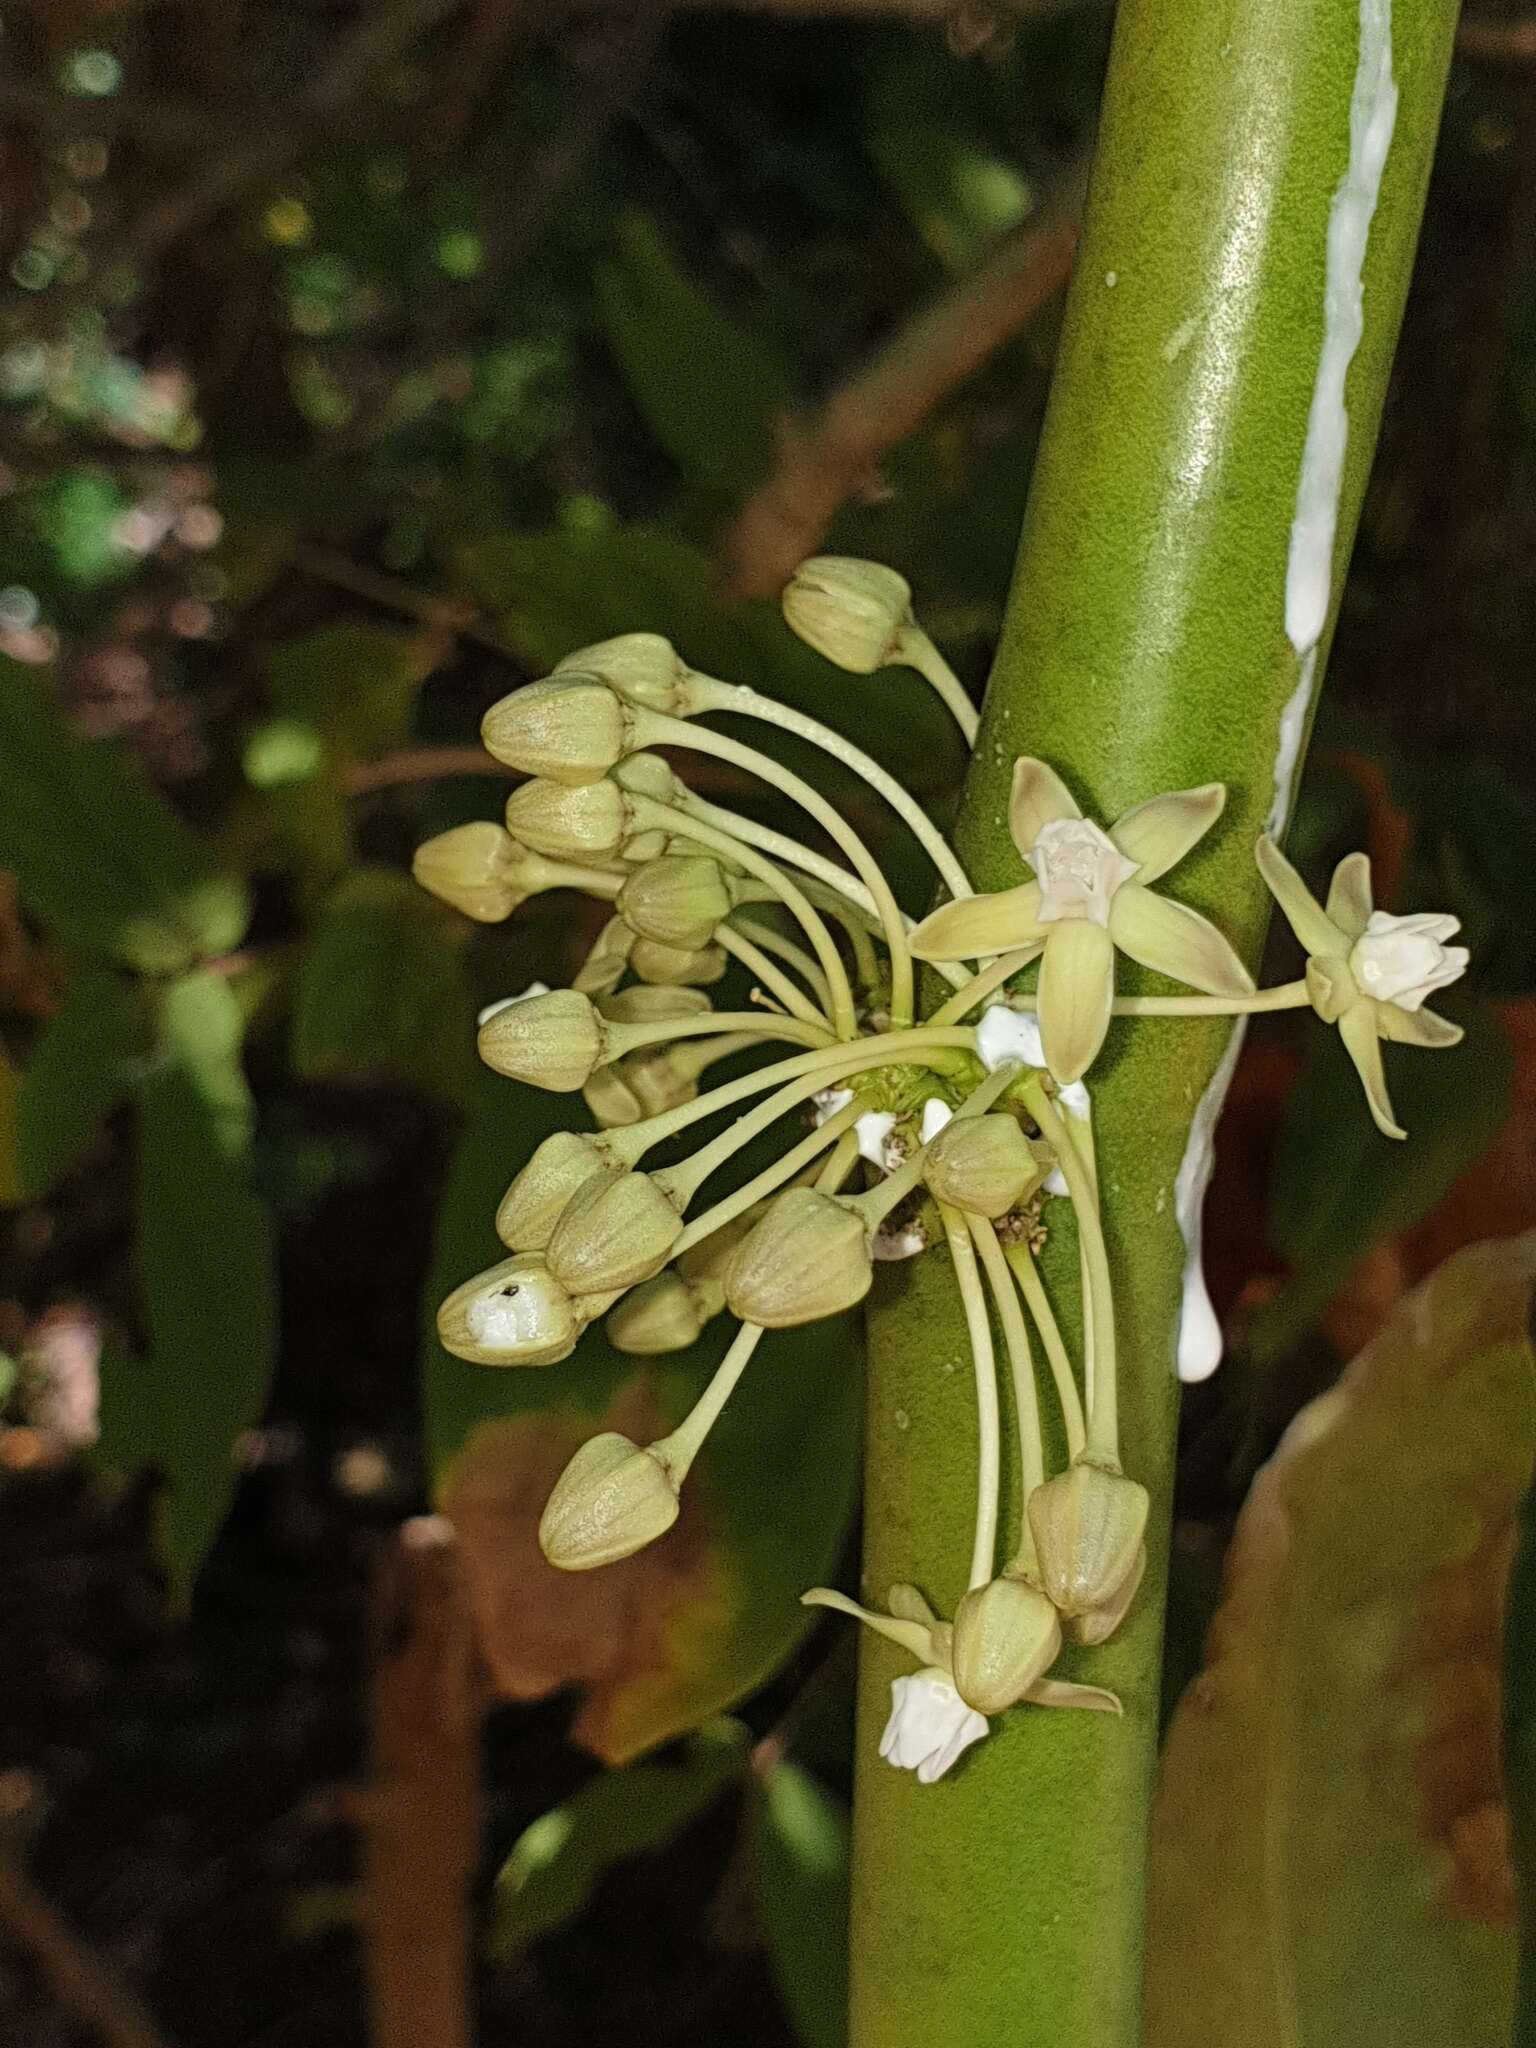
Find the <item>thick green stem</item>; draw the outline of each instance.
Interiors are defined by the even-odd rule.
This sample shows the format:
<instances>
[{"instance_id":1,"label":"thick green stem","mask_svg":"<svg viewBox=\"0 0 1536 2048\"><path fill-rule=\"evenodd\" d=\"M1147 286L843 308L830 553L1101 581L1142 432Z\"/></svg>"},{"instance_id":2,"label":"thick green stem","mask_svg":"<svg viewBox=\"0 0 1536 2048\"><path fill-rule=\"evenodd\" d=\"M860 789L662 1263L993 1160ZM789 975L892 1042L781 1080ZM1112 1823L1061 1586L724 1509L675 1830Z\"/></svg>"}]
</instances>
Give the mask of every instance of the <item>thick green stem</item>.
<instances>
[{"instance_id":1,"label":"thick green stem","mask_svg":"<svg viewBox=\"0 0 1536 2048\"><path fill-rule=\"evenodd\" d=\"M962 808L958 847L978 888L1012 887L1026 876L1001 830L1013 757L1028 751L1054 763L1093 817L1112 817L1147 796L1220 778L1231 793L1222 822L1162 887L1218 918L1253 965L1268 915L1251 850L1266 820L1286 813L1370 459L1415 242L1457 7L1447 0L1120 0L1092 190L1006 623ZM1199 1017L1117 1017L1091 1079L1121 1353L1120 1422L1125 1469L1153 1490L1147 1583L1122 1630L1102 1649L1067 1653L1062 1674L1114 1687L1125 1716L1014 1709L941 1785L925 1788L877 1758L891 1680L911 1666L896 1648L864 1634L856 1796L852 1982L854 2047L1134 2048L1138 2040L1145 1835L1154 1752L1177 1388L1174 1359L1184 1255L1175 1182L1199 1180L1190 1124L1232 1027ZM961 1310L946 1259L930 1255L890 1271L871 1319L864 1599L882 1605L893 1582L912 1581L951 1614L969 1569L976 1440ZM1332 498L1326 365L1338 367L1350 277L1325 320L1330 211L1343 186L1342 229L1365 228L1362 337L1344 386L1349 426L1329 548L1290 548L1310 419L1315 419L1308 502ZM1076 1322L1078 1247L1052 1204L1046 1275L1065 1321ZM1353 164L1396 111L1378 195L1350 171L1352 100L1360 105ZM1004 1500L1003 1545L1017 1539L1017 1493ZM1395 110L1378 63L1389 33ZM1167 992L1127 972L1127 992Z\"/></svg>"}]
</instances>

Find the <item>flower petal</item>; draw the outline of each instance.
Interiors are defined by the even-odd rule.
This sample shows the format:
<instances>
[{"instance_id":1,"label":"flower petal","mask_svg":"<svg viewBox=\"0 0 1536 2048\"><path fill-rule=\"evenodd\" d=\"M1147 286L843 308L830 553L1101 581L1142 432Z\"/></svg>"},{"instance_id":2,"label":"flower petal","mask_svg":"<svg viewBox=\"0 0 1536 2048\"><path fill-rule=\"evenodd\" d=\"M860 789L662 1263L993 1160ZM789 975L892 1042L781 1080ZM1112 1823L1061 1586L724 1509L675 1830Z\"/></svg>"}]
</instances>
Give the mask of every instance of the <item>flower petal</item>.
<instances>
[{"instance_id":1,"label":"flower petal","mask_svg":"<svg viewBox=\"0 0 1536 2048\"><path fill-rule=\"evenodd\" d=\"M1306 886L1298 872L1268 835L1263 835L1256 844L1255 855L1260 872L1300 942L1309 954L1347 954L1351 943L1333 924Z\"/></svg>"},{"instance_id":2,"label":"flower petal","mask_svg":"<svg viewBox=\"0 0 1536 2048\"><path fill-rule=\"evenodd\" d=\"M1014 843L1022 858L1030 862L1035 842L1044 826L1060 820L1081 818L1081 811L1059 776L1048 765L1034 757L1024 756L1017 759L1014 767L1009 812L1010 828Z\"/></svg>"},{"instance_id":3,"label":"flower petal","mask_svg":"<svg viewBox=\"0 0 1536 2048\"><path fill-rule=\"evenodd\" d=\"M1122 1715L1123 1707L1118 1694L1105 1688L1045 1678L1038 1681L1025 1692L1024 1699L1029 1703L1050 1707L1079 1708Z\"/></svg>"},{"instance_id":4,"label":"flower petal","mask_svg":"<svg viewBox=\"0 0 1536 2048\"><path fill-rule=\"evenodd\" d=\"M1361 1079L1373 1120L1384 1135L1403 1140L1407 1134L1396 1122L1386 1083L1377 1023L1378 1005L1363 999L1344 1012L1338 1023L1340 1035Z\"/></svg>"},{"instance_id":5,"label":"flower petal","mask_svg":"<svg viewBox=\"0 0 1536 2048\"><path fill-rule=\"evenodd\" d=\"M1326 915L1351 942L1358 939L1365 930L1374 909L1369 855L1357 851L1341 860L1334 871L1326 903Z\"/></svg>"},{"instance_id":6,"label":"flower petal","mask_svg":"<svg viewBox=\"0 0 1536 2048\"><path fill-rule=\"evenodd\" d=\"M1149 884L1173 867L1215 823L1226 803L1226 786L1218 782L1155 797L1125 812L1110 828L1110 836L1123 854L1139 865L1138 881Z\"/></svg>"},{"instance_id":7,"label":"flower petal","mask_svg":"<svg viewBox=\"0 0 1536 2048\"><path fill-rule=\"evenodd\" d=\"M1253 992L1253 979L1223 934L1207 918L1185 905L1159 895L1135 882L1119 888L1110 905L1109 932L1116 946L1141 965L1211 995L1237 997Z\"/></svg>"},{"instance_id":8,"label":"flower petal","mask_svg":"<svg viewBox=\"0 0 1536 2048\"><path fill-rule=\"evenodd\" d=\"M1379 1030L1388 1040L1433 1049L1448 1049L1460 1043L1465 1035L1463 1028L1425 1008L1412 1012L1406 1011L1391 1003L1377 1005L1377 1021Z\"/></svg>"},{"instance_id":9,"label":"flower petal","mask_svg":"<svg viewBox=\"0 0 1536 2048\"><path fill-rule=\"evenodd\" d=\"M918 959L946 961L974 959L1034 944L1045 935L1037 921L1040 893L1038 884L1030 882L1006 891L956 900L941 906L918 924L910 936L911 951Z\"/></svg>"},{"instance_id":10,"label":"flower petal","mask_svg":"<svg viewBox=\"0 0 1536 2048\"><path fill-rule=\"evenodd\" d=\"M931 1631L939 1627L939 1618L920 1591L910 1584L898 1583L890 1588L888 1596L888 1611L892 1617L922 1625Z\"/></svg>"},{"instance_id":11,"label":"flower petal","mask_svg":"<svg viewBox=\"0 0 1536 2048\"><path fill-rule=\"evenodd\" d=\"M1090 920L1074 919L1052 925L1043 953L1037 1000L1043 1050L1049 1070L1061 1084L1079 1080L1100 1051L1112 1013L1114 944L1107 929Z\"/></svg>"},{"instance_id":12,"label":"flower petal","mask_svg":"<svg viewBox=\"0 0 1536 2048\"><path fill-rule=\"evenodd\" d=\"M932 1654L930 1630L917 1621L890 1617L862 1607L847 1597L833 1590L817 1587L809 1590L801 1596L801 1604L813 1607L823 1607L850 1616L909 1651L922 1663L927 1664Z\"/></svg>"}]
</instances>

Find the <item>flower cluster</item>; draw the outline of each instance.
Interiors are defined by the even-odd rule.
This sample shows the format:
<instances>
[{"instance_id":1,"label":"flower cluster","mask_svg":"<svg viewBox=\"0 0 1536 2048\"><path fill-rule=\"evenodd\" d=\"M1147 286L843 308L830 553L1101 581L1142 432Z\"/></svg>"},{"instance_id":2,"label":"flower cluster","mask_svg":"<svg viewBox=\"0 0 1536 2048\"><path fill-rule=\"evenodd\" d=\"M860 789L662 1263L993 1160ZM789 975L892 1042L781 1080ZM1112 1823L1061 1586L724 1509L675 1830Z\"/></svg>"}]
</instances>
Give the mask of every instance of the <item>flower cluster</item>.
<instances>
[{"instance_id":1,"label":"flower cluster","mask_svg":"<svg viewBox=\"0 0 1536 2048\"><path fill-rule=\"evenodd\" d=\"M455 1290L438 1313L445 1347L484 1367L550 1366L567 1357L598 1316L620 1350L651 1356L687 1347L719 1315L739 1326L706 1390L676 1430L648 1445L608 1432L583 1445L554 1488L539 1527L544 1555L561 1570L589 1570L632 1555L672 1526L689 1468L765 1333L841 1313L867 1295L876 1261L943 1244L959 1286L974 1367L979 1449L970 1587L947 1622L905 1585L876 1613L818 1587L805 1601L851 1613L913 1655L917 1674L897 1680L881 1754L930 1783L1016 1704L1119 1709L1114 1695L1050 1676L1064 1642L1102 1643L1133 1605L1146 1563L1147 1490L1121 1467L1113 1292L1086 1075L1116 1014L1221 1015L1308 1005L1341 1030L1380 1128L1395 1134L1379 1040L1445 1046L1460 1034L1423 1005L1466 966L1448 917L1393 918L1373 908L1364 857L1344 861L1322 908L1267 838L1258 865L1309 953L1306 979L1261 992L1216 926L1160 886L1223 812L1220 784L1153 797L1101 827L1046 762L1024 756L1015 765L1009 824L1030 878L997 895L976 895L955 853L903 786L838 733L752 689L694 672L662 637L636 632L582 650L493 706L482 724L487 750L519 775L504 821L467 824L420 847L414 870L424 885L477 921L503 920L533 893L573 888L612 907L570 989L525 991L481 1016L479 1053L500 1075L583 1098L597 1129L557 1132L538 1147L506 1191L495 1220L507 1257ZM878 565L828 558L805 564L784 595L785 616L802 637L852 674L904 662L926 676L972 741L976 714L912 612L906 583ZM701 720L722 712L794 735L860 775L924 848L946 901L914 928L878 862L843 813L778 759ZM671 762L686 753L711 756L787 797L840 859L694 793ZM1071 1357L1036 1260L1051 1200L1071 1203L1081 1248L1083 1355ZM1000 1530L1003 1371L1018 1424L1020 1526ZM1186 986L1190 995L1116 997L1117 953ZM768 1132L787 1139L771 1165L732 1179L744 1147ZM753 984L746 1007L716 1009L711 991L734 965ZM948 993L919 1020L914 962L930 962ZM1053 1403L1067 1463L1047 1472L1043 1403ZM708 1119L716 1134L678 1161L674 1141ZM1033 962L1036 987L1008 991Z\"/></svg>"}]
</instances>

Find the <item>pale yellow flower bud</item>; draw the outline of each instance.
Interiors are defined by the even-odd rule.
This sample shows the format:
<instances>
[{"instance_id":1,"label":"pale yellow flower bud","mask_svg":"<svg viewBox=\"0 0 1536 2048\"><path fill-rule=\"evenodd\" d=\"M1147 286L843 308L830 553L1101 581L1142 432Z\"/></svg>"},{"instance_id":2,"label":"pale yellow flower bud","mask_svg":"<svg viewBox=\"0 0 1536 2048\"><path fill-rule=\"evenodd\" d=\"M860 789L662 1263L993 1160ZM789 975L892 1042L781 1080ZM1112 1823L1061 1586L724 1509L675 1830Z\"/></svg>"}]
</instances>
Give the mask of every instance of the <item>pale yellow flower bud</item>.
<instances>
[{"instance_id":1,"label":"pale yellow flower bud","mask_svg":"<svg viewBox=\"0 0 1536 2048\"><path fill-rule=\"evenodd\" d=\"M1108 1640L1116 1631L1132 1605L1144 1578L1147 1562L1145 1544L1139 1547L1130 1571L1107 1602L1065 1619L1063 1626L1067 1639L1083 1647L1094 1647Z\"/></svg>"},{"instance_id":2,"label":"pale yellow flower bud","mask_svg":"<svg viewBox=\"0 0 1536 2048\"><path fill-rule=\"evenodd\" d=\"M481 735L488 752L506 765L562 784L579 785L599 780L623 757L629 746L630 720L622 700L603 683L571 677L524 687L494 704L482 720Z\"/></svg>"},{"instance_id":3,"label":"pale yellow flower bud","mask_svg":"<svg viewBox=\"0 0 1536 2048\"><path fill-rule=\"evenodd\" d=\"M437 1329L444 1349L473 1363L498 1366L542 1366L560 1361L572 1353L585 1320L539 1253L526 1253L507 1260L470 1279L450 1294L437 1312Z\"/></svg>"},{"instance_id":4,"label":"pale yellow flower bud","mask_svg":"<svg viewBox=\"0 0 1536 2048\"><path fill-rule=\"evenodd\" d=\"M704 1014L711 1009L711 1000L702 990L671 986L642 985L631 987L600 999L598 1006L603 1016L613 1021L628 1023L651 1023Z\"/></svg>"},{"instance_id":5,"label":"pale yellow flower bud","mask_svg":"<svg viewBox=\"0 0 1536 2048\"><path fill-rule=\"evenodd\" d=\"M1028 1502L1028 1516L1036 1547L1040 1580L1047 1595L1064 1615L1076 1615L1111 1604L1133 1570L1144 1540L1149 1504L1147 1489L1118 1471L1082 1459L1034 1491Z\"/></svg>"},{"instance_id":6,"label":"pale yellow flower bud","mask_svg":"<svg viewBox=\"0 0 1536 2048\"><path fill-rule=\"evenodd\" d=\"M622 919L615 916L609 920L571 983L577 991L595 997L609 993L622 978L629 964L636 936Z\"/></svg>"},{"instance_id":7,"label":"pale yellow flower bud","mask_svg":"<svg viewBox=\"0 0 1536 2048\"><path fill-rule=\"evenodd\" d=\"M480 1029L477 1042L481 1058L496 1072L558 1093L578 1090L603 1058L605 1035L601 1018L589 999L573 990L558 990L499 1009Z\"/></svg>"},{"instance_id":8,"label":"pale yellow flower bud","mask_svg":"<svg viewBox=\"0 0 1536 2048\"><path fill-rule=\"evenodd\" d=\"M624 1079L640 1106L643 1117L656 1116L695 1099L699 1093L700 1046L697 1042L686 1049L676 1046L653 1048L630 1055L624 1062Z\"/></svg>"},{"instance_id":9,"label":"pale yellow flower bud","mask_svg":"<svg viewBox=\"0 0 1536 2048\"><path fill-rule=\"evenodd\" d=\"M781 600L784 617L796 635L837 666L852 673L868 674L899 659L902 632L912 623L910 587L898 573L882 565L853 558L826 556L803 561L786 587Z\"/></svg>"},{"instance_id":10,"label":"pale yellow flower bud","mask_svg":"<svg viewBox=\"0 0 1536 2048\"><path fill-rule=\"evenodd\" d=\"M641 937L683 951L706 948L716 927L726 919L732 909L732 898L718 863L708 857L668 854L637 869L626 881L617 898L618 911Z\"/></svg>"},{"instance_id":11,"label":"pale yellow flower bud","mask_svg":"<svg viewBox=\"0 0 1536 2048\"><path fill-rule=\"evenodd\" d=\"M646 1113L639 1096L627 1079L627 1060L596 1067L581 1089L583 1100L600 1127L606 1130L620 1128L640 1122Z\"/></svg>"},{"instance_id":12,"label":"pale yellow flower bud","mask_svg":"<svg viewBox=\"0 0 1536 2048\"><path fill-rule=\"evenodd\" d=\"M708 1318L702 1311L698 1290L682 1279L676 1270L669 1268L629 1291L611 1312L604 1329L612 1345L623 1353L641 1356L657 1356L686 1349L700 1337ZM724 1306L722 1287L719 1306Z\"/></svg>"},{"instance_id":13,"label":"pale yellow flower bud","mask_svg":"<svg viewBox=\"0 0 1536 2048\"><path fill-rule=\"evenodd\" d=\"M689 708L687 686L691 673L667 639L654 633L633 631L578 650L565 657L552 672L557 678L575 670L599 679L626 701L663 714L687 717Z\"/></svg>"},{"instance_id":14,"label":"pale yellow flower bud","mask_svg":"<svg viewBox=\"0 0 1536 2048\"><path fill-rule=\"evenodd\" d=\"M1049 1169L1038 1162L1016 1117L1000 1113L954 1119L928 1143L923 1179L936 1199L968 1213L990 1218L1004 1215L1024 1201L1044 1180Z\"/></svg>"},{"instance_id":15,"label":"pale yellow flower bud","mask_svg":"<svg viewBox=\"0 0 1536 2048\"><path fill-rule=\"evenodd\" d=\"M989 1718L1018 1703L1054 1662L1062 1645L1060 1618L1051 1601L1039 1589L1019 1579L1002 1577L967 1593L961 1600L955 1615L951 1653L955 1685L968 1705Z\"/></svg>"},{"instance_id":16,"label":"pale yellow flower bud","mask_svg":"<svg viewBox=\"0 0 1536 2048\"><path fill-rule=\"evenodd\" d=\"M637 938L629 961L640 980L654 985L689 986L710 986L722 979L728 967L728 958L723 948L712 944L697 948L680 948L645 938Z\"/></svg>"},{"instance_id":17,"label":"pale yellow flower bud","mask_svg":"<svg viewBox=\"0 0 1536 2048\"><path fill-rule=\"evenodd\" d=\"M411 870L418 884L478 922L500 922L510 915L528 895L520 848L500 826L491 821L475 821L437 835L416 848Z\"/></svg>"},{"instance_id":18,"label":"pale yellow flower bud","mask_svg":"<svg viewBox=\"0 0 1536 2048\"><path fill-rule=\"evenodd\" d=\"M574 1194L559 1218L548 1244L547 1257L552 1274L573 1294L586 1294L630 1287L660 1271L683 1227L681 1215L650 1176L640 1172L615 1168L590 1178Z\"/></svg>"},{"instance_id":19,"label":"pale yellow flower bud","mask_svg":"<svg viewBox=\"0 0 1536 2048\"><path fill-rule=\"evenodd\" d=\"M608 1432L591 1439L578 1450L554 1488L539 1524L539 1544L548 1562L567 1572L592 1569L629 1557L666 1532L679 1515L678 1492L662 1460L618 1433Z\"/></svg>"},{"instance_id":20,"label":"pale yellow flower bud","mask_svg":"<svg viewBox=\"0 0 1536 2048\"><path fill-rule=\"evenodd\" d=\"M790 1327L829 1316L856 1305L868 1293L872 1280L871 1254L862 1218L833 1198L799 1186L777 1196L735 1251L727 1272L726 1291L730 1309L743 1320L772 1328Z\"/></svg>"},{"instance_id":21,"label":"pale yellow flower bud","mask_svg":"<svg viewBox=\"0 0 1536 2048\"><path fill-rule=\"evenodd\" d=\"M607 778L574 786L536 777L514 790L504 809L508 831L534 851L556 859L600 864L617 858L629 836L630 803L621 788Z\"/></svg>"},{"instance_id":22,"label":"pale yellow flower bud","mask_svg":"<svg viewBox=\"0 0 1536 2048\"><path fill-rule=\"evenodd\" d=\"M586 1181L610 1168L613 1163L597 1141L584 1134L560 1131L546 1138L537 1148L505 1193L496 1215L497 1236L513 1251L543 1250L569 1200Z\"/></svg>"}]
</instances>

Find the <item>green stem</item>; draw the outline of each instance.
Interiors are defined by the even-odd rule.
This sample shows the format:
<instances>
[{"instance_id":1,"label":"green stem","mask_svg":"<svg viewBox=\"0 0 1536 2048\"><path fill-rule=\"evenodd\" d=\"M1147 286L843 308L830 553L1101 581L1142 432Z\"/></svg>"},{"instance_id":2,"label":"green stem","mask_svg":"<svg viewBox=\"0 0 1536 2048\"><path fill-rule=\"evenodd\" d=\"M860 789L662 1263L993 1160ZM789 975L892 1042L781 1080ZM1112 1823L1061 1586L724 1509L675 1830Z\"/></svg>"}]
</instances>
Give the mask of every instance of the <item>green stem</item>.
<instances>
[{"instance_id":1,"label":"green stem","mask_svg":"<svg viewBox=\"0 0 1536 2048\"><path fill-rule=\"evenodd\" d=\"M729 928L758 950L786 963L804 980L824 1015L831 1002L830 990L813 957L794 942L772 927L734 914Z\"/></svg>"},{"instance_id":2,"label":"green stem","mask_svg":"<svg viewBox=\"0 0 1536 2048\"><path fill-rule=\"evenodd\" d=\"M1169 892L1218 919L1252 968L1270 909L1251 852L1271 813L1287 809L1327 638L1303 656L1286 629L1291 533L1323 347L1329 216L1348 167L1362 24L1380 26L1386 0L1224 0L1119 0L1095 169L1004 629L954 839L978 889L1016 887L1025 875L1003 830L1013 760L1026 752L1051 762L1092 817L1111 817L1155 794L1221 779L1230 791L1224 818L1170 877ZM864 1632L854 1819L851 2047L1137 2048L1145 1845L1155 1751L1177 1393L1173 1362L1185 1252L1173 1195L1194 1112L1230 1032L1222 1017L1197 1012L1177 1024L1146 1015L1116 1018L1093 1087L1120 1341L1119 1418L1125 1469L1152 1490L1146 1584L1125 1623L1104 1646L1064 1653L1064 1676L1114 1687L1124 1716L1013 1711L940 1787L921 1787L876 1754L900 1653ZM949 1261L923 1256L873 1297L866 1411L865 1584L917 1583L940 1611L951 1611L968 1572L976 1422L955 1359L964 1337ZM1331 617L1361 502L1411 263L1457 10L1453 0L1399 0L1389 9L1397 115L1364 255L1364 334L1344 387L1349 421L1332 557ZM1045 1250L1046 1279L1061 1311L1078 1292L1076 1232L1061 1225ZM1128 996L1151 987L1127 971Z\"/></svg>"},{"instance_id":3,"label":"green stem","mask_svg":"<svg viewBox=\"0 0 1536 2048\"><path fill-rule=\"evenodd\" d=\"M1040 1276L1035 1254L1026 1243L1007 1247L1005 1255L1045 1350L1060 1406L1068 1463L1083 1450L1087 1434L1081 1396L1061 1332Z\"/></svg>"},{"instance_id":4,"label":"green stem","mask_svg":"<svg viewBox=\"0 0 1536 2048\"><path fill-rule=\"evenodd\" d=\"M1038 1393L1027 1329L1014 1279L991 1221L971 1216L968 1224L992 1295L1008 1354L1019 1449L1020 1481L1020 1540L1008 1568L1028 1575L1036 1561L1032 1534L1024 1507L1045 1476L1044 1451Z\"/></svg>"},{"instance_id":5,"label":"green stem","mask_svg":"<svg viewBox=\"0 0 1536 2048\"><path fill-rule=\"evenodd\" d=\"M969 745L974 746L979 724L979 716L960 680L929 637L919 626L912 624L902 631L898 653L892 659L907 664L925 677L954 717Z\"/></svg>"},{"instance_id":6,"label":"green stem","mask_svg":"<svg viewBox=\"0 0 1536 2048\"><path fill-rule=\"evenodd\" d=\"M965 1219L949 1205L938 1206L963 1307L973 1365L977 1418L977 1458L976 1499L968 1590L974 1590L991 1582L996 1560L1001 1461L1001 1424L996 1369L987 1299L979 1275L976 1255Z\"/></svg>"},{"instance_id":7,"label":"green stem","mask_svg":"<svg viewBox=\"0 0 1536 2048\"><path fill-rule=\"evenodd\" d=\"M830 1018L773 961L750 933L765 935L766 928L756 925L745 931L728 923L715 927L714 942L757 977L764 989L773 994L788 1012L803 1021L830 1032L832 1028Z\"/></svg>"},{"instance_id":8,"label":"green stem","mask_svg":"<svg viewBox=\"0 0 1536 2048\"><path fill-rule=\"evenodd\" d=\"M1116 1343L1112 1279L1094 1182L1076 1138L1048 1094L1040 1077L1024 1090L1026 1104L1055 1152L1070 1193L1077 1222L1084 1287L1084 1320L1088 1335L1085 1351L1085 1386L1088 1405L1086 1451L1089 1456L1119 1468Z\"/></svg>"}]
</instances>

